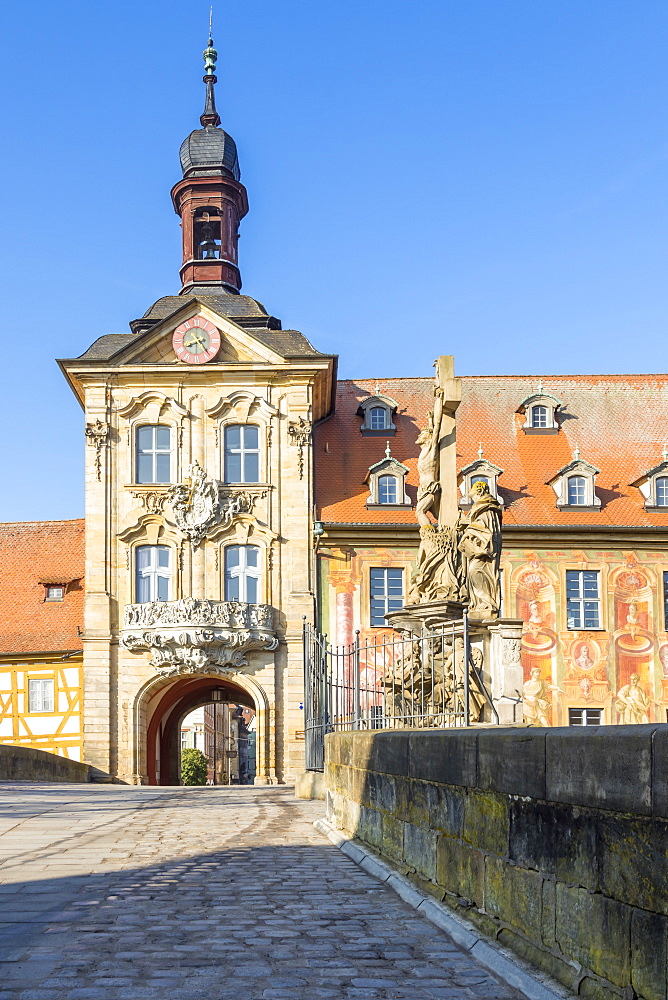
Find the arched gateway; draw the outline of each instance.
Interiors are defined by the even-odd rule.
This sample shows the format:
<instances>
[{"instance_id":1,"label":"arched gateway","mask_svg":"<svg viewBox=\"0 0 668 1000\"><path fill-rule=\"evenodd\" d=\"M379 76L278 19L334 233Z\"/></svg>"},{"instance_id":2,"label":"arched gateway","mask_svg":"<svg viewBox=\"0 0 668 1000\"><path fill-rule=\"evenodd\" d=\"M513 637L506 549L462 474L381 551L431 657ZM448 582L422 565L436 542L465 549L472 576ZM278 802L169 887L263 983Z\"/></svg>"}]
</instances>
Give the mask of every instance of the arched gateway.
<instances>
[{"instance_id":1,"label":"arched gateway","mask_svg":"<svg viewBox=\"0 0 668 1000\"><path fill-rule=\"evenodd\" d=\"M178 714L216 685L227 688L236 702L255 707L258 723L258 782L280 782L304 768L302 620L314 616L312 424L332 413L335 357L319 353L298 331L287 330L254 299L242 294L237 257L238 224L249 209L233 140L220 126L214 99L215 53L211 43L206 54L206 105L201 124L181 145L182 176L171 195L182 225L183 257L180 292L159 298L125 333L99 337L81 357L59 362L86 414L86 557L83 685L84 759L116 780L132 783L172 780L175 772L172 731Z\"/></svg>"},{"instance_id":2,"label":"arched gateway","mask_svg":"<svg viewBox=\"0 0 668 1000\"><path fill-rule=\"evenodd\" d=\"M271 711L265 692L249 678L235 677L222 677L218 674L184 675L173 678L153 678L138 693L135 704L135 726L136 772L143 782L153 785L177 785L179 781L180 724L185 715L197 707L211 702L214 690L222 694L222 700L252 708L256 714L256 784L271 784L276 782L275 756L272 751L271 728Z\"/></svg>"}]
</instances>

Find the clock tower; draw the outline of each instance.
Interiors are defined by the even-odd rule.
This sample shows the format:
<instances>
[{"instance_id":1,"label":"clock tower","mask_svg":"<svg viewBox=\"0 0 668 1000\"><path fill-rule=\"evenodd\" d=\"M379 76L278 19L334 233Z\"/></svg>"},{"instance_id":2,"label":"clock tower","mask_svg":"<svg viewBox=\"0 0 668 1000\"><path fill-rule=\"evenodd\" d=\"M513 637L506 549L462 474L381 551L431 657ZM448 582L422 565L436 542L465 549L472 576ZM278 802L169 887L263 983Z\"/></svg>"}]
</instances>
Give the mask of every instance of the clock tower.
<instances>
[{"instance_id":1,"label":"clock tower","mask_svg":"<svg viewBox=\"0 0 668 1000\"><path fill-rule=\"evenodd\" d=\"M238 227L248 208L235 143L221 127L214 94L216 54L211 37L204 53L205 105L199 127L184 140L180 152L182 177L172 190L172 202L181 220L183 257L178 290L155 301L126 333L101 336L79 357L58 362L86 413L86 548L83 711L84 759L113 781L178 785L180 773L180 724L187 711L222 700L254 710L256 737L255 783L275 783L293 778L304 766L302 622L314 616L312 425L332 412L336 357L319 353L299 331L287 330L255 299L242 293L237 253Z\"/></svg>"}]
</instances>

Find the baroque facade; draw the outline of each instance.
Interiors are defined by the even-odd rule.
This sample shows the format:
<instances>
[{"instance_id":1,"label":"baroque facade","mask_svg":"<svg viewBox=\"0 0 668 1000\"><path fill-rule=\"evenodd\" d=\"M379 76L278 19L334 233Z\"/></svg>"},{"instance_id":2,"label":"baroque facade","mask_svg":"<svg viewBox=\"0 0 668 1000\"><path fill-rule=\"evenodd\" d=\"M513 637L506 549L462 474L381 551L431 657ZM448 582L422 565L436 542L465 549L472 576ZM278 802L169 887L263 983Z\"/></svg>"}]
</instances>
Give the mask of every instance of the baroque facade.
<instances>
[{"instance_id":1,"label":"baroque facade","mask_svg":"<svg viewBox=\"0 0 668 1000\"><path fill-rule=\"evenodd\" d=\"M98 337L81 356L58 362L84 412L85 520L1 526L0 739L85 760L114 781L172 784L179 780L180 721L192 710L217 699L255 712L256 783L287 781L304 767L302 622L313 622L337 644L351 646L358 632L365 647L390 633L385 617L431 581L413 579L421 536L444 540L443 528L471 509L471 489L481 480L502 507L501 621L521 619L524 683L511 693L519 716L536 725L586 725L668 719L668 376L462 377L443 371L440 386L457 383L457 393L444 392L436 444L448 440L439 471L460 489L440 496L440 519L423 464L437 409L432 378L336 381L336 357L318 352L300 332L285 329L258 301L242 293L237 251L238 227L249 207L234 142L221 126L215 103L215 52L211 40L205 54L205 105L200 124L180 146L182 176L171 192L182 230L181 289L154 302L126 333Z\"/></svg>"}]
</instances>

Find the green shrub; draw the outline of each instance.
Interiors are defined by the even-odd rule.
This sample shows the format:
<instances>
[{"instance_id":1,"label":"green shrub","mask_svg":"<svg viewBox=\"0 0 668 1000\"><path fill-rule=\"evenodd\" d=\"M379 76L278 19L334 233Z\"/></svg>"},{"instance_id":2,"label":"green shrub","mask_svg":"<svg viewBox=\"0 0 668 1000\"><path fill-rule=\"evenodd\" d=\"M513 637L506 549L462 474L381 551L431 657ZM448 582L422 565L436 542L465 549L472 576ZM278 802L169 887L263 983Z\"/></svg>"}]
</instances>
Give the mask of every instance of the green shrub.
<instances>
[{"instance_id":1,"label":"green shrub","mask_svg":"<svg viewBox=\"0 0 668 1000\"><path fill-rule=\"evenodd\" d=\"M181 751L181 776L182 784L190 786L199 785L203 785L206 783L208 768L208 761L203 752L199 749L187 748Z\"/></svg>"}]
</instances>

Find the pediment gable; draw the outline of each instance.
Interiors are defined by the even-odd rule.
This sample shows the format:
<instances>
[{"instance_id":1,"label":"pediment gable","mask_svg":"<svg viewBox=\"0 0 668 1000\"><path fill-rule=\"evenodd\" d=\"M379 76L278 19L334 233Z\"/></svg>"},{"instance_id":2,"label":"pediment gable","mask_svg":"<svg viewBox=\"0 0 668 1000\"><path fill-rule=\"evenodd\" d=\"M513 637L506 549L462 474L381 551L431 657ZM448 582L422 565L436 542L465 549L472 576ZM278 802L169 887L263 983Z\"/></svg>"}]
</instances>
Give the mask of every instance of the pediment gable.
<instances>
[{"instance_id":1,"label":"pediment gable","mask_svg":"<svg viewBox=\"0 0 668 1000\"><path fill-rule=\"evenodd\" d=\"M284 364L284 358L247 330L241 327L206 304L190 297L183 305L153 327L132 340L113 355L109 362L115 365L170 364L188 369L202 367L198 365L188 365L177 357L172 342L174 331L181 324L198 316L213 324L220 333L220 349L211 363L251 363Z\"/></svg>"}]
</instances>

